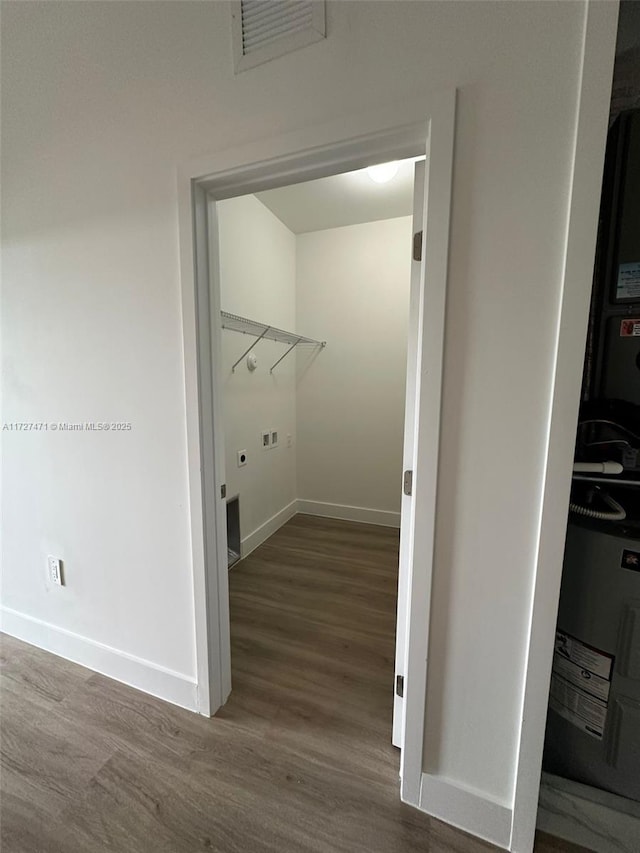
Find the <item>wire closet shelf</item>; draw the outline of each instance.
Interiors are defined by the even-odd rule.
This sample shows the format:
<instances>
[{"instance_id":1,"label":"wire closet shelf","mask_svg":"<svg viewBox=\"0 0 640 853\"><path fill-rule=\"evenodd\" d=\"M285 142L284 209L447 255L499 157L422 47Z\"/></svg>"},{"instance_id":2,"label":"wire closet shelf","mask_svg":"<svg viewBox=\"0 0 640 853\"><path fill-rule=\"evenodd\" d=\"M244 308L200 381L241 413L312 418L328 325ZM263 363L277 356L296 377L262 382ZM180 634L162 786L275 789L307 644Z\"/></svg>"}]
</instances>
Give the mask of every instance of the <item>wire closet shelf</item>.
<instances>
[{"instance_id":1,"label":"wire closet shelf","mask_svg":"<svg viewBox=\"0 0 640 853\"><path fill-rule=\"evenodd\" d=\"M266 339L289 345L288 350L270 367L270 374L284 358L298 346L307 345L323 348L326 346L326 341L321 341L271 326L227 312L221 311L222 328L255 337L256 339L234 364L231 371L235 371L237 366L261 340Z\"/></svg>"}]
</instances>

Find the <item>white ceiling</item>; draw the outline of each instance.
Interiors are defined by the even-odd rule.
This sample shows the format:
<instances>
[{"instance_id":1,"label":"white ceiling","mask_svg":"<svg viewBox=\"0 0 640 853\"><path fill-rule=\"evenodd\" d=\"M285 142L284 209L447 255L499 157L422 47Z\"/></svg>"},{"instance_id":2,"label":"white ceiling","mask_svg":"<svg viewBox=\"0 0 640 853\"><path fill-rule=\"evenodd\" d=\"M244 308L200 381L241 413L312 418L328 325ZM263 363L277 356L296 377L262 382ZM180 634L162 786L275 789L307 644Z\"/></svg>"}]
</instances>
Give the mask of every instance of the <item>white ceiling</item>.
<instances>
[{"instance_id":1,"label":"white ceiling","mask_svg":"<svg viewBox=\"0 0 640 853\"><path fill-rule=\"evenodd\" d=\"M257 198L269 208L291 231L297 234L409 215L412 213L414 159L400 161L398 174L386 184L375 183L364 170L356 171L258 193Z\"/></svg>"}]
</instances>

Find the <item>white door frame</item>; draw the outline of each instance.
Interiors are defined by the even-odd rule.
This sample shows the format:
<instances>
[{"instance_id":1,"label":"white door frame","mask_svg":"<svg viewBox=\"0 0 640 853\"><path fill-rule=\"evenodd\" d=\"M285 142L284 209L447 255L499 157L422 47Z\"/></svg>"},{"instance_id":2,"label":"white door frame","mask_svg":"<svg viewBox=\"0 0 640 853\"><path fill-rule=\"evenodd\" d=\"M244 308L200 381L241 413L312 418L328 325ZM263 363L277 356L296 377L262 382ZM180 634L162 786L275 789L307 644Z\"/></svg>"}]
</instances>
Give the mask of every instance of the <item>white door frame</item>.
<instances>
[{"instance_id":1,"label":"white door frame","mask_svg":"<svg viewBox=\"0 0 640 853\"><path fill-rule=\"evenodd\" d=\"M403 104L225 152L189 164L179 171L179 212L190 507L192 547L198 711L210 716L226 701L231 688L230 668L225 503L220 494L224 479L223 434L220 407L214 389L222 387L221 377L215 375L211 365L220 365L219 287L215 279L218 265L208 260L217 253L216 228L210 227L217 200L364 167L377 162L423 155L429 142L431 154L441 166L424 231L424 252L433 259L432 289L438 309L429 313L423 331L426 349L441 366L444 331L444 302L450 206L455 90L449 90L417 103ZM431 558L410 581L421 588L411 615L419 621L424 642L416 647L416 663L409 656L407 673L416 670L416 684L405 697L405 716L413 721L407 733L414 770L404 798L418 806L423 736L426 677L423 648L428 634ZM441 369L431 372L423 388L424 411L430 411L426 428L432 462L427 467L434 479L430 487L422 477L427 510L421 529L432 539L435 522L435 477L438 454Z\"/></svg>"},{"instance_id":2,"label":"white door frame","mask_svg":"<svg viewBox=\"0 0 640 853\"><path fill-rule=\"evenodd\" d=\"M597 230L617 29L617 4L588 1L584 8L584 24L580 73L580 93L576 111L571 180L568 187L568 211L564 253L564 271L561 285L559 322L556 330L554 378L550 402L537 557L528 634L528 649L523 698L522 721L516 770L510 850L522 853L532 850L535 831L555 630L562 572L572 468L593 276Z\"/></svg>"}]
</instances>

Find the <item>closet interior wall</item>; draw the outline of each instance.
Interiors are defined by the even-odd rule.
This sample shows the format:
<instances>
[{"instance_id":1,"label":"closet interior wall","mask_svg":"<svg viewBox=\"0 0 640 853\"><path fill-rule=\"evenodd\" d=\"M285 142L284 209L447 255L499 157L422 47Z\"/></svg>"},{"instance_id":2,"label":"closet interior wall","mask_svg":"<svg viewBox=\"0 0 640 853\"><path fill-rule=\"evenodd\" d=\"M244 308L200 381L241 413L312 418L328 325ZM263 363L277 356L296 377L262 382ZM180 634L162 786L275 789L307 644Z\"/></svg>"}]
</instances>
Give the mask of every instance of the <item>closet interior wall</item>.
<instances>
[{"instance_id":1,"label":"closet interior wall","mask_svg":"<svg viewBox=\"0 0 640 853\"><path fill-rule=\"evenodd\" d=\"M249 553L298 511L398 527L399 523L411 246L411 217L401 217L296 235L253 195L218 202L221 304L222 310L328 342L326 348L299 347L270 372L271 367L285 351L285 345L262 339L252 350L258 364L250 371L245 358L232 370L234 364L252 342L251 337L225 330L222 337L225 445L227 496L239 495L242 557ZM278 446L263 449L263 432L278 431ZM238 466L238 452L246 451L246 465Z\"/></svg>"},{"instance_id":2,"label":"closet interior wall","mask_svg":"<svg viewBox=\"0 0 640 853\"><path fill-rule=\"evenodd\" d=\"M250 372L244 359L232 372L232 366L255 339L226 330L222 335L225 449L227 497L240 496L241 551L243 556L254 548L273 531L270 526L286 521L287 507L292 515L295 511L296 489L296 391L295 358L287 357L271 375L269 368L283 353L283 345L263 339L252 351L257 360L256 369ZM218 208L221 304L225 311L285 329L295 329L295 235L253 195L221 201ZM277 429L281 438L276 449L262 449L262 432ZM239 468L237 454L246 451L246 464ZM287 446L286 435L292 435L292 447Z\"/></svg>"}]
</instances>

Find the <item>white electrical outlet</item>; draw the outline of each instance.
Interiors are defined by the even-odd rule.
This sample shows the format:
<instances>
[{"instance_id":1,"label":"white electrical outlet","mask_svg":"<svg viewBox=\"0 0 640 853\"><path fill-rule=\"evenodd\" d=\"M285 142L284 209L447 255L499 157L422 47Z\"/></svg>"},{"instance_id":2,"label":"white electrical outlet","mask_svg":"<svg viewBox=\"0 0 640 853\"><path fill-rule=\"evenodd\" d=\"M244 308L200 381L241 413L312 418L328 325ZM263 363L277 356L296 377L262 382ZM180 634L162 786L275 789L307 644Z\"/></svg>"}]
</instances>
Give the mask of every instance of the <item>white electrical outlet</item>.
<instances>
[{"instance_id":1,"label":"white electrical outlet","mask_svg":"<svg viewBox=\"0 0 640 853\"><path fill-rule=\"evenodd\" d=\"M244 467L247 463L247 450L238 450L237 453L237 467Z\"/></svg>"},{"instance_id":2,"label":"white electrical outlet","mask_svg":"<svg viewBox=\"0 0 640 853\"><path fill-rule=\"evenodd\" d=\"M48 556L47 559L48 576L50 581L54 584L62 586L64 584L62 570L62 560L53 556Z\"/></svg>"},{"instance_id":3,"label":"white electrical outlet","mask_svg":"<svg viewBox=\"0 0 640 853\"><path fill-rule=\"evenodd\" d=\"M276 429L272 429L271 432L271 447L274 448L278 446L279 442L279 437L278 430Z\"/></svg>"},{"instance_id":4,"label":"white electrical outlet","mask_svg":"<svg viewBox=\"0 0 640 853\"><path fill-rule=\"evenodd\" d=\"M262 431L262 443L261 445L264 450L269 449L271 445L271 431Z\"/></svg>"},{"instance_id":5,"label":"white electrical outlet","mask_svg":"<svg viewBox=\"0 0 640 853\"><path fill-rule=\"evenodd\" d=\"M293 439L291 434L287 434L286 441L286 446L290 449L293 445Z\"/></svg>"}]
</instances>

